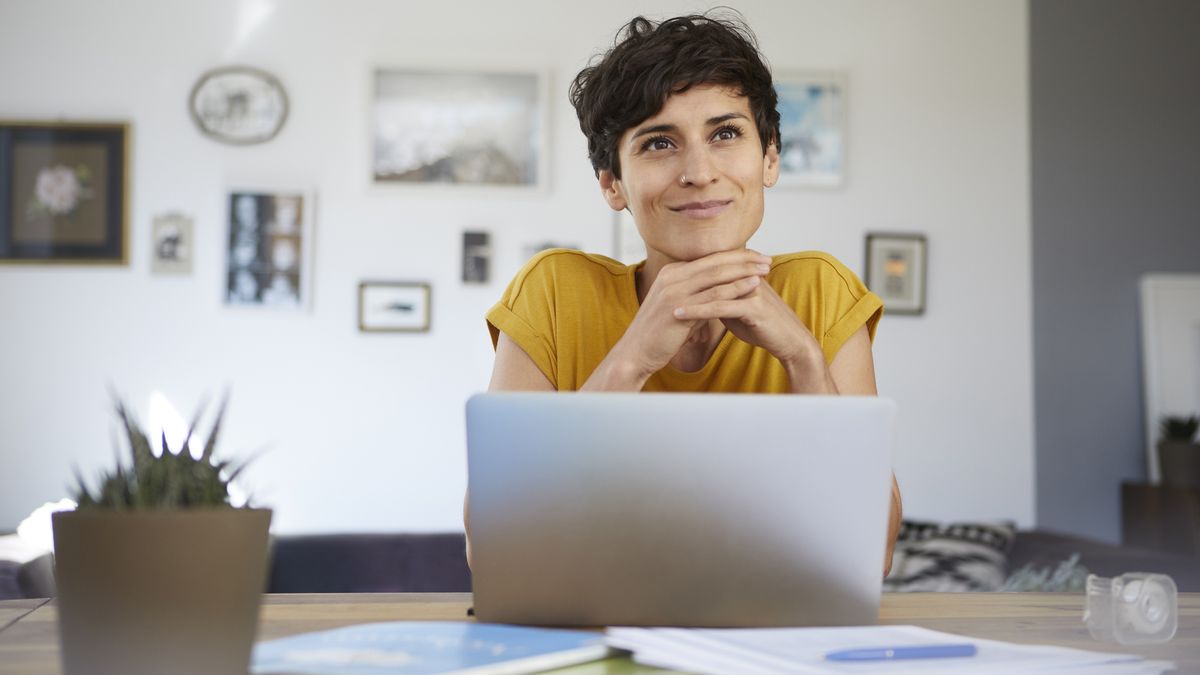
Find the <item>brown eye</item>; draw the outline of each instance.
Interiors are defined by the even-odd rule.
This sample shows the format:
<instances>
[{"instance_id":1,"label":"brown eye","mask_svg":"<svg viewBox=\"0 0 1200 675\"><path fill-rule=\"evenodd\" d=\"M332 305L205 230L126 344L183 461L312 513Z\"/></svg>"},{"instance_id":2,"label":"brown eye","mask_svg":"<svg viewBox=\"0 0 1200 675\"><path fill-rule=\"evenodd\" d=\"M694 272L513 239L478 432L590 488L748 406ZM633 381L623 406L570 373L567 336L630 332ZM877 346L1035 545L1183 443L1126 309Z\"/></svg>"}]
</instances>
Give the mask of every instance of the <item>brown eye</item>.
<instances>
[{"instance_id":1,"label":"brown eye","mask_svg":"<svg viewBox=\"0 0 1200 675\"><path fill-rule=\"evenodd\" d=\"M656 137L649 139L643 144L642 149L643 151L650 150L668 150L671 146L671 141L665 137Z\"/></svg>"},{"instance_id":2,"label":"brown eye","mask_svg":"<svg viewBox=\"0 0 1200 675\"><path fill-rule=\"evenodd\" d=\"M718 129L714 135L714 140L727 141L737 139L741 134L741 130L731 125L727 125Z\"/></svg>"}]
</instances>

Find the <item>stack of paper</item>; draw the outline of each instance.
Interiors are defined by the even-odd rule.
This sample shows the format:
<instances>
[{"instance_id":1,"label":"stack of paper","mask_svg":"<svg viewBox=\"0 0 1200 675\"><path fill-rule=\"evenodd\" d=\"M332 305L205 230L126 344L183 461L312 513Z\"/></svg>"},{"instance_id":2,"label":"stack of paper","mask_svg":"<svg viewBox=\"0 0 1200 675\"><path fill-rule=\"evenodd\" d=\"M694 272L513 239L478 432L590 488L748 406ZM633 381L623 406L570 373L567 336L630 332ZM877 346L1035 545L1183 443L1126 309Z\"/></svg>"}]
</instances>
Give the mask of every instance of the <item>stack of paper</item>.
<instances>
[{"instance_id":1,"label":"stack of paper","mask_svg":"<svg viewBox=\"0 0 1200 675\"><path fill-rule=\"evenodd\" d=\"M1103 653L1061 647L1023 645L965 637L912 626L875 626L867 627L735 629L609 628L607 641L610 646L632 651L637 663L698 673L741 673L747 675L823 673L974 673L1085 672L1089 674L1156 675L1174 667L1170 662L1148 661L1137 655ZM849 662L827 660L827 654L846 650L956 644L971 643L977 648L974 656L941 658L897 659Z\"/></svg>"}]
</instances>

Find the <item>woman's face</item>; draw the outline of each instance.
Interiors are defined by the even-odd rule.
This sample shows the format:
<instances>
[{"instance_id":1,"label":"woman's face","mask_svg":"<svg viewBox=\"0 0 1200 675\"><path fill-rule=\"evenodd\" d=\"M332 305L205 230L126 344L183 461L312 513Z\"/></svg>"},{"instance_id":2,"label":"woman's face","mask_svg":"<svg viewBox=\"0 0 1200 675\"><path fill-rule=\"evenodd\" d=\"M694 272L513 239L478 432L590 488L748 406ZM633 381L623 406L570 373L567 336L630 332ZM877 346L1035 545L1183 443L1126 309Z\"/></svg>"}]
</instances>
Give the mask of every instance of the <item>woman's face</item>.
<instances>
[{"instance_id":1,"label":"woman's face","mask_svg":"<svg viewBox=\"0 0 1200 675\"><path fill-rule=\"evenodd\" d=\"M622 176L619 180L608 171L601 171L599 179L605 198L614 210L629 208L647 248L648 260L664 262L694 260L715 252L743 248L762 222L764 188L773 185L779 176L778 149L772 144L764 155L748 100L733 88L707 85L669 96L660 112L623 133L617 148Z\"/></svg>"}]
</instances>

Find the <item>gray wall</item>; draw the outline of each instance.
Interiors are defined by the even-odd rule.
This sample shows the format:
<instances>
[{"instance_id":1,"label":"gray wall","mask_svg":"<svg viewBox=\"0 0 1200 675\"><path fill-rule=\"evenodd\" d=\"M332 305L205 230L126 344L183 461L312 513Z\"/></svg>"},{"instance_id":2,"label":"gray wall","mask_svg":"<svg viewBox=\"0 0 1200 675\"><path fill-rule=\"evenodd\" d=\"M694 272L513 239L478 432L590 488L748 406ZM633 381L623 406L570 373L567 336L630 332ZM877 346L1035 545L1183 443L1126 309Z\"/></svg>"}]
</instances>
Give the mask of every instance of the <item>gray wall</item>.
<instances>
[{"instance_id":1,"label":"gray wall","mask_svg":"<svg viewBox=\"0 0 1200 675\"><path fill-rule=\"evenodd\" d=\"M1031 53L1032 218L1037 518L1039 526L1116 541L1120 538L1120 482L1146 479L1137 280L1145 272L1200 272L1200 2L1189 0L1033 0L1030 7Z\"/></svg>"}]
</instances>

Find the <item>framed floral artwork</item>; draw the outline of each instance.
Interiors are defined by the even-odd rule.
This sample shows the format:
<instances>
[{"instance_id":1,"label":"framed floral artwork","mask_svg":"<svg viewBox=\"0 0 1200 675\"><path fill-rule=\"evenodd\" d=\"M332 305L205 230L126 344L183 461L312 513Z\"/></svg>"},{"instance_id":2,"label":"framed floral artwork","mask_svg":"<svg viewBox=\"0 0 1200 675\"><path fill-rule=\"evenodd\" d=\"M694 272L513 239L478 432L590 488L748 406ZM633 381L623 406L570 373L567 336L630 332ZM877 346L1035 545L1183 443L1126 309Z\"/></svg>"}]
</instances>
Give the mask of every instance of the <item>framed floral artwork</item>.
<instances>
[{"instance_id":1,"label":"framed floral artwork","mask_svg":"<svg viewBox=\"0 0 1200 675\"><path fill-rule=\"evenodd\" d=\"M39 263L128 264L128 217L129 125L120 123L0 122L0 263Z\"/></svg>"}]
</instances>

